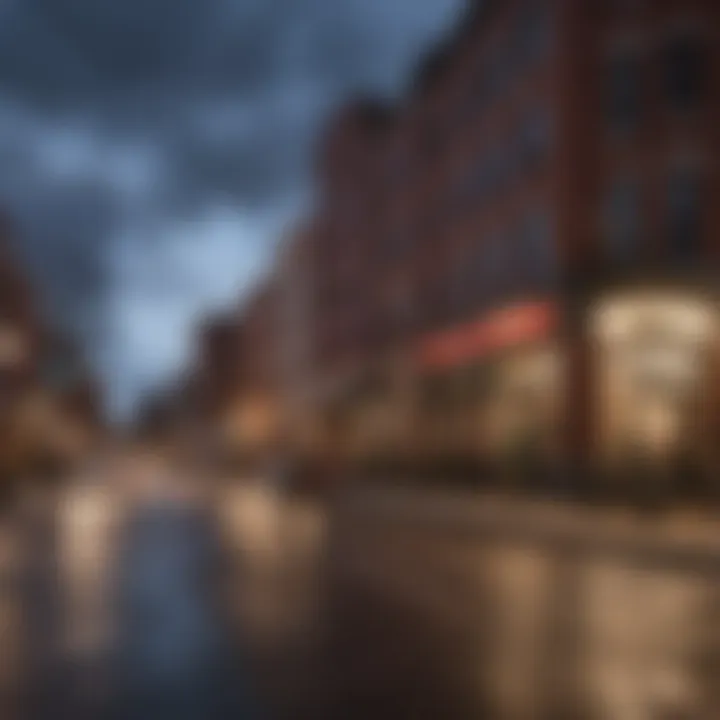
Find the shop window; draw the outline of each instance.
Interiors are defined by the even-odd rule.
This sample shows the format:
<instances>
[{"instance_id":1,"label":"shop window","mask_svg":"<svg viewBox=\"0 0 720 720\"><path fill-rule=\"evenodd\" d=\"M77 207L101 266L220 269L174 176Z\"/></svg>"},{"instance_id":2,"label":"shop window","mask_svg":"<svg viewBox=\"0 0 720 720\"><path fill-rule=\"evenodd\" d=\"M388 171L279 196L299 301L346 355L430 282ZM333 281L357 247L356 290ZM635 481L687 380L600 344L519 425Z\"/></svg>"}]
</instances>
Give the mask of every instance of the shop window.
<instances>
[{"instance_id":1,"label":"shop window","mask_svg":"<svg viewBox=\"0 0 720 720\"><path fill-rule=\"evenodd\" d=\"M671 106L678 110L689 110L699 105L706 96L708 76L708 60L707 46L703 40L694 35L684 35L671 41L666 48L665 55L666 89Z\"/></svg>"},{"instance_id":2,"label":"shop window","mask_svg":"<svg viewBox=\"0 0 720 720\"><path fill-rule=\"evenodd\" d=\"M606 68L605 89L605 104L608 121L613 129L625 131L633 131L639 123L641 112L642 84L642 60L640 55L634 51L613 56L609 61Z\"/></svg>"},{"instance_id":3,"label":"shop window","mask_svg":"<svg viewBox=\"0 0 720 720\"><path fill-rule=\"evenodd\" d=\"M636 253L639 241L640 227L639 196L639 189L636 182L630 179L624 179L615 183L608 191L603 212L603 227L605 247L609 255L615 259L628 259Z\"/></svg>"},{"instance_id":4,"label":"shop window","mask_svg":"<svg viewBox=\"0 0 720 720\"><path fill-rule=\"evenodd\" d=\"M668 192L668 220L667 225L671 253L676 257L696 256L701 250L702 232L702 184L700 175L697 171L690 169L684 169L673 174L669 181Z\"/></svg>"},{"instance_id":5,"label":"shop window","mask_svg":"<svg viewBox=\"0 0 720 720\"><path fill-rule=\"evenodd\" d=\"M422 398L422 404L426 411L440 413L446 410L448 407L451 395L447 376L435 374L425 378L422 384L422 388L421 392Z\"/></svg>"}]
</instances>

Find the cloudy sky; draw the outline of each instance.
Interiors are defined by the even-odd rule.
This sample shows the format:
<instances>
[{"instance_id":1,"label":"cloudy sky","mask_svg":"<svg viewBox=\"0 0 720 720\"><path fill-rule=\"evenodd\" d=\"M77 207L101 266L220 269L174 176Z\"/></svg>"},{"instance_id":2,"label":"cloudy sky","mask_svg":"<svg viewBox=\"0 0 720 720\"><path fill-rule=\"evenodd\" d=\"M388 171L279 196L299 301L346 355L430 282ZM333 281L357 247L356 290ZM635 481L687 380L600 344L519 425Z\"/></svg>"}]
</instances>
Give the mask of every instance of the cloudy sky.
<instances>
[{"instance_id":1,"label":"cloudy sky","mask_svg":"<svg viewBox=\"0 0 720 720\"><path fill-rule=\"evenodd\" d=\"M464 0L0 0L0 203L16 217L22 254L42 291L45 308L60 322L81 334L93 362L106 383L113 412L125 414L142 392L175 372L186 358L190 328L198 314L234 301L262 267L282 229L307 205L312 189L308 160L314 137L329 112L357 92L401 95L419 54L456 21Z\"/></svg>"}]
</instances>

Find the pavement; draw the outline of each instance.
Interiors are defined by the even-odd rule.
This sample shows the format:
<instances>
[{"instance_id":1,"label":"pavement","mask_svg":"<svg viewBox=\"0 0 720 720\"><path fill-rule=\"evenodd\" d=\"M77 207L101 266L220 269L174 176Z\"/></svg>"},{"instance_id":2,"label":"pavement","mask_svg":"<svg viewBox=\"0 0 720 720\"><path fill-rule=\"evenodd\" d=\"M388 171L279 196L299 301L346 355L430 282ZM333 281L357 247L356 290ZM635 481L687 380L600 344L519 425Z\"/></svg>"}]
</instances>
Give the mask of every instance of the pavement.
<instances>
[{"instance_id":1,"label":"pavement","mask_svg":"<svg viewBox=\"0 0 720 720\"><path fill-rule=\"evenodd\" d=\"M222 551L208 506L187 492L171 492L172 483L151 483L153 492L133 493L132 502L99 479L77 477L55 494L44 491L36 495L6 526L14 545L15 566L4 558L3 526L0 522L0 578L5 565L13 569L12 579L0 588L0 624L5 621L19 636L16 648L6 659L11 677L0 695L2 720L206 720L262 717L254 700L248 669L243 664L221 601ZM9 648L10 635L3 635L4 647Z\"/></svg>"},{"instance_id":2,"label":"pavement","mask_svg":"<svg viewBox=\"0 0 720 720\"><path fill-rule=\"evenodd\" d=\"M531 717L540 679L549 686L578 669L608 718L720 717L706 698L711 685L688 670L709 636L708 619L718 604L716 574L720 561L717 521L708 513L676 512L652 519L617 510L458 492L365 487L339 495L331 507L287 498L258 479L231 479L215 487L212 499L174 479L157 464L132 465L134 484L122 497L101 482L77 477L57 497L37 497L21 517L0 527L0 626L5 628L0 656L1 720L196 720L239 718L277 720L415 720ZM583 663L576 663L562 636L574 614L582 615ZM698 715L701 699L710 710Z\"/></svg>"},{"instance_id":3,"label":"pavement","mask_svg":"<svg viewBox=\"0 0 720 720\"><path fill-rule=\"evenodd\" d=\"M720 717L720 697L716 689L718 645L718 521L710 512L683 510L652 516L609 508L585 507L526 498L404 488L358 487L338 497L331 543L336 555L334 584L349 604L373 597L355 612L355 628L382 627L356 633L355 694L373 709L363 716L415 717L414 701L430 708L433 696L457 718L606 718L614 720ZM395 607L396 623L381 620ZM373 675L371 658L383 669ZM383 684L382 678L392 676L393 684ZM392 689L407 687L403 696ZM339 626L353 627L346 618Z\"/></svg>"}]
</instances>

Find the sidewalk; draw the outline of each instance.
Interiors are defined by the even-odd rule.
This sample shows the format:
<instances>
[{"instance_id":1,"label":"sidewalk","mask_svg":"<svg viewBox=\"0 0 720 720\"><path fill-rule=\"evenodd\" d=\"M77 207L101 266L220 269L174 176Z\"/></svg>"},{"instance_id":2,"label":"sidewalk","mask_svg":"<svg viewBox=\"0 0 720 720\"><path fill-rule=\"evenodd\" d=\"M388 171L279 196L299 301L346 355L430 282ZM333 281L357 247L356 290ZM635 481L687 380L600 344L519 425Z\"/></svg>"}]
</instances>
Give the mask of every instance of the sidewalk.
<instances>
[{"instance_id":1,"label":"sidewalk","mask_svg":"<svg viewBox=\"0 0 720 720\"><path fill-rule=\"evenodd\" d=\"M503 535L549 542L563 542L602 547L608 550L618 550L674 553L690 561L698 560L720 561L720 516L709 511L677 509L647 515L630 509L603 507L560 502L526 497L453 490L367 486L354 488L339 499L341 512L370 514L379 522L401 517L405 522L436 526L448 531Z\"/></svg>"}]
</instances>

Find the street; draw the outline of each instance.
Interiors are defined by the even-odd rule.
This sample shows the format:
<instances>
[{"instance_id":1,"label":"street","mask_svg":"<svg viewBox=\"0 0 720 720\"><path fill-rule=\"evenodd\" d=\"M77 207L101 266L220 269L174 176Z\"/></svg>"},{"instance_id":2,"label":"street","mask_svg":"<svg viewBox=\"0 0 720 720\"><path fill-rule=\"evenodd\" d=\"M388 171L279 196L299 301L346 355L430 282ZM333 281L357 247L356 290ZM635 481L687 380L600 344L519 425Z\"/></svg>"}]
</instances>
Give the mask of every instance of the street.
<instances>
[{"instance_id":1,"label":"street","mask_svg":"<svg viewBox=\"0 0 720 720\"><path fill-rule=\"evenodd\" d=\"M396 718L509 718L561 717L653 720L668 717L713 718L718 705L713 681L717 650L717 551L709 530L686 518L660 521L578 517L580 511L544 503L414 490L362 489L340 494L328 505L283 495L260 478L228 479L206 493L177 493L168 478L143 497L131 500L99 479L77 478L58 491L33 493L0 531L0 625L3 635L0 675L2 717L10 720L164 718L267 718L273 720Z\"/></svg>"},{"instance_id":2,"label":"street","mask_svg":"<svg viewBox=\"0 0 720 720\"><path fill-rule=\"evenodd\" d=\"M1 675L3 719L42 720L53 718L103 718L122 719L260 717L252 706L251 691L243 692L243 670L239 669L235 645L223 621L219 586L221 548L217 545L213 520L204 506L163 493L128 504L121 489L108 486L102 478L78 477L56 491L45 489L28 498L4 524L1 560L3 577L0 619L4 630Z\"/></svg>"}]
</instances>

